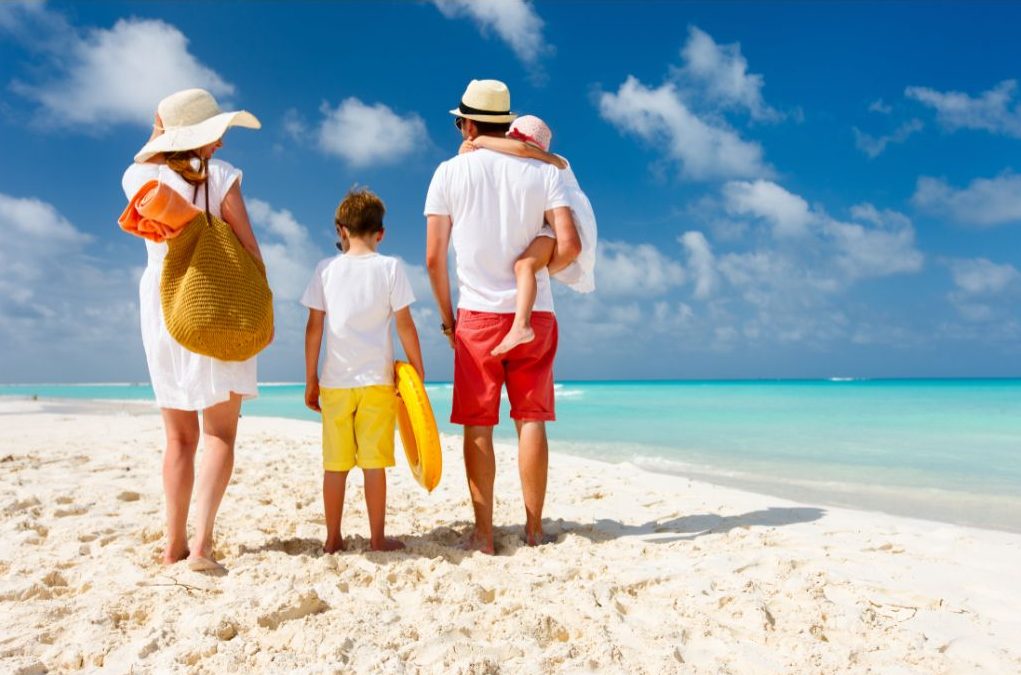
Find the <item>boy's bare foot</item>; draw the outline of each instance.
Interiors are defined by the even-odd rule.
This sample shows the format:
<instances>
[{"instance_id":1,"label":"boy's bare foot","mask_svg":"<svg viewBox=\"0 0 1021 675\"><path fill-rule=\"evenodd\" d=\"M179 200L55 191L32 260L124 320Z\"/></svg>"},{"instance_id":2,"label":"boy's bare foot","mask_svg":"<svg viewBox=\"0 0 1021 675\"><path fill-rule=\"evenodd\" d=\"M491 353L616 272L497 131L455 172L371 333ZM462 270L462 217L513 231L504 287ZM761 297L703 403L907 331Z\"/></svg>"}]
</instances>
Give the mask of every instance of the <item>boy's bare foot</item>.
<instances>
[{"instance_id":1,"label":"boy's bare foot","mask_svg":"<svg viewBox=\"0 0 1021 675\"><path fill-rule=\"evenodd\" d=\"M530 342L535 339L535 333L531 327L526 327L512 326L499 344L490 352L494 356L506 353L518 345Z\"/></svg>"},{"instance_id":2,"label":"boy's bare foot","mask_svg":"<svg viewBox=\"0 0 1021 675\"><path fill-rule=\"evenodd\" d=\"M405 549L406 545L402 542L396 539L390 538L384 538L382 542L378 543L374 542L370 542L370 551L382 552L401 550Z\"/></svg>"},{"instance_id":3,"label":"boy's bare foot","mask_svg":"<svg viewBox=\"0 0 1021 675\"><path fill-rule=\"evenodd\" d=\"M332 554L341 551L341 552L346 550L342 537L335 541L327 539L323 546L323 552L326 554Z\"/></svg>"}]
</instances>

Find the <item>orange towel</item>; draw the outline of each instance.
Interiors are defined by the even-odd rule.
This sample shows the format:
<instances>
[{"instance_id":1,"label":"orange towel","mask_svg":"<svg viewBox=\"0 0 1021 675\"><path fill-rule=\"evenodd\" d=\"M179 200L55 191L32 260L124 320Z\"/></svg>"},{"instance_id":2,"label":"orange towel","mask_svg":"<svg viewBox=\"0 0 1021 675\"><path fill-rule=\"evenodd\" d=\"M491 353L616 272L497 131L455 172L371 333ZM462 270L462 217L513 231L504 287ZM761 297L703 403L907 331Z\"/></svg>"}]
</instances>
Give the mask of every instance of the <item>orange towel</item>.
<instances>
[{"instance_id":1,"label":"orange towel","mask_svg":"<svg viewBox=\"0 0 1021 675\"><path fill-rule=\"evenodd\" d=\"M154 180L143 185L130 201L118 220L120 227L127 232L159 243L178 235L201 211L172 188Z\"/></svg>"}]
</instances>

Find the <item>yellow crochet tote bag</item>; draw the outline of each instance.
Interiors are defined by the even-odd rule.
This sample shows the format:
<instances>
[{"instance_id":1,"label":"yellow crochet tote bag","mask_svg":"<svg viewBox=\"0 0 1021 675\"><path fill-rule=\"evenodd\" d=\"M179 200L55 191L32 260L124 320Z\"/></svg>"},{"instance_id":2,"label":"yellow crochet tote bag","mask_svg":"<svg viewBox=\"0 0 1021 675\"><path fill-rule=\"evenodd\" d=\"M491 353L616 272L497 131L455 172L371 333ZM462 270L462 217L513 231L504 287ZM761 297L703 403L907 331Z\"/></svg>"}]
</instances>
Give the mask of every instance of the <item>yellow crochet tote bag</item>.
<instances>
[{"instance_id":1,"label":"yellow crochet tote bag","mask_svg":"<svg viewBox=\"0 0 1021 675\"><path fill-rule=\"evenodd\" d=\"M244 249L228 223L209 213L208 179L205 184L206 208L177 237L167 240L168 252L164 260L160 289L164 320L170 335L189 351L226 361L243 361L255 355L268 345L273 336L273 317L272 294L268 284L264 265Z\"/></svg>"}]
</instances>

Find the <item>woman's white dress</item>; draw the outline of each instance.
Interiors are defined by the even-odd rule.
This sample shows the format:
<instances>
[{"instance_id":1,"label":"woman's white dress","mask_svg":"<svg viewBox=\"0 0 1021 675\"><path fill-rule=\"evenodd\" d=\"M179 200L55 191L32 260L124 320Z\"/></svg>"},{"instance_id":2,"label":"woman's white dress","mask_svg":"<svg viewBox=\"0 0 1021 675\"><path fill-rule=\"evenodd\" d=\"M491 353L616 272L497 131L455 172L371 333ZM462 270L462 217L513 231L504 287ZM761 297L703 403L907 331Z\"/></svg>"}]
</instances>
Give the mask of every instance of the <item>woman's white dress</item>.
<instances>
[{"instance_id":1,"label":"woman's white dress","mask_svg":"<svg viewBox=\"0 0 1021 675\"><path fill-rule=\"evenodd\" d=\"M142 340L157 405L162 408L197 411L228 400L232 391L249 398L257 396L256 357L240 362L226 362L188 351L169 335L163 318L160 297L160 280L167 244L145 240L149 262L140 280L139 293ZM154 164L133 164L125 171L122 182L126 197L130 200L147 181L156 180L171 187L191 202L194 195L194 188L167 166ZM224 197L235 182L241 180L242 172L228 163L214 159L209 162L209 183L210 213L221 218L221 205ZM201 209L205 208L204 189L200 186L195 204Z\"/></svg>"}]
</instances>

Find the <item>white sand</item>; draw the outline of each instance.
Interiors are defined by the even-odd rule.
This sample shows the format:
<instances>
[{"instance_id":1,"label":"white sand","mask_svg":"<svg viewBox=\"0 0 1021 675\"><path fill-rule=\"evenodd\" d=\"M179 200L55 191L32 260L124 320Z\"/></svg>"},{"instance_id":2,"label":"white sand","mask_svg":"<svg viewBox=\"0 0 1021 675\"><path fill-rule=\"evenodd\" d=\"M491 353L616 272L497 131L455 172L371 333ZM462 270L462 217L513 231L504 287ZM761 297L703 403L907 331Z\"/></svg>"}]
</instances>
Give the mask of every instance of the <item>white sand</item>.
<instances>
[{"instance_id":1,"label":"white sand","mask_svg":"<svg viewBox=\"0 0 1021 675\"><path fill-rule=\"evenodd\" d=\"M458 439L448 437L444 480L432 496L413 483L402 458L391 473L388 532L409 544L406 553L366 553L367 527L360 475L352 473L345 516L346 554L323 556L318 424L249 417L241 421L236 472L218 522L218 554L231 572L220 578L157 564L162 535L161 420L130 406L93 406L80 413L40 403L0 401L0 672L29 673L47 670L186 671L495 673L500 672L894 672L1020 672L1021 661L1021 535L799 504L665 475L553 455L546 527L559 541L531 550L517 540L523 520L513 447L498 451L498 557L464 553L452 547L471 520Z\"/></svg>"}]
</instances>

